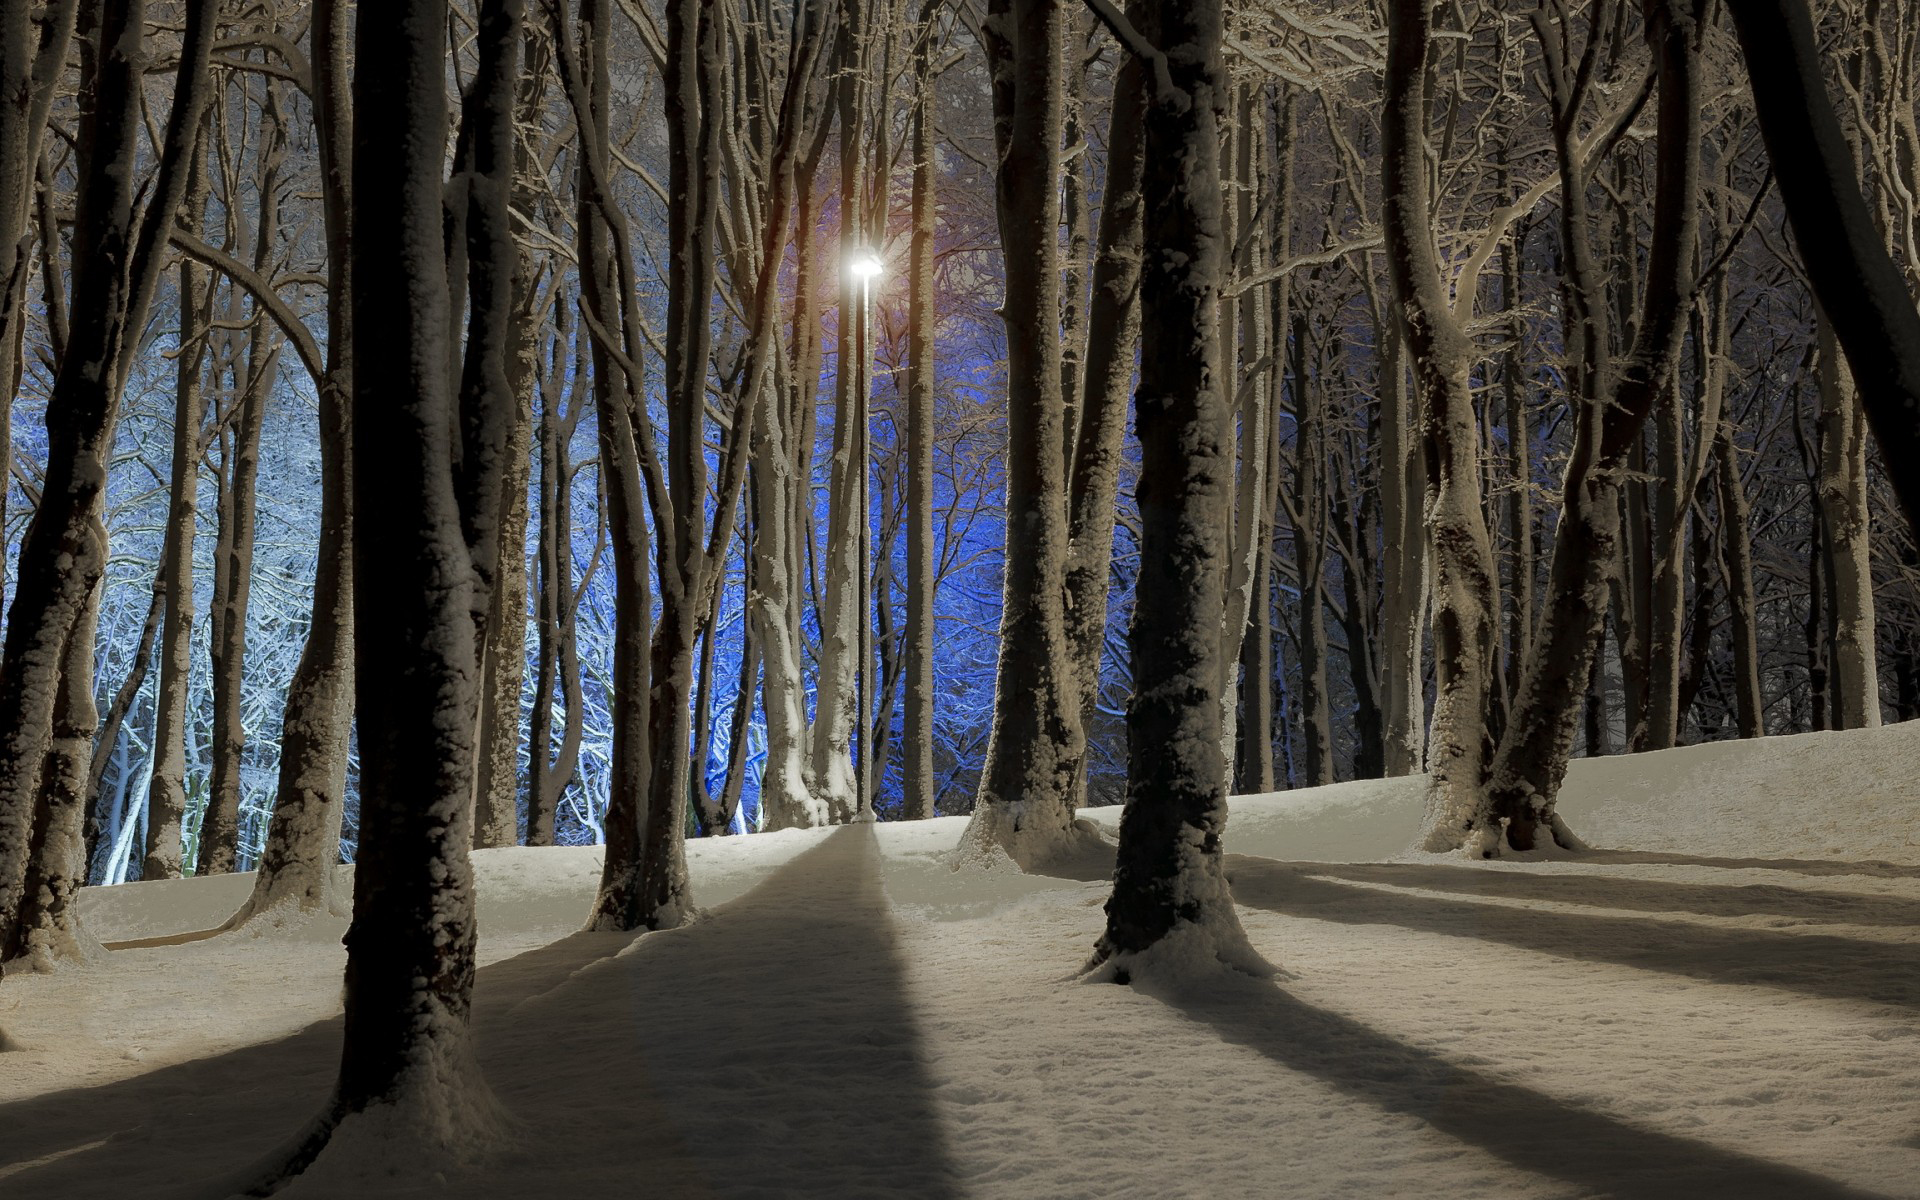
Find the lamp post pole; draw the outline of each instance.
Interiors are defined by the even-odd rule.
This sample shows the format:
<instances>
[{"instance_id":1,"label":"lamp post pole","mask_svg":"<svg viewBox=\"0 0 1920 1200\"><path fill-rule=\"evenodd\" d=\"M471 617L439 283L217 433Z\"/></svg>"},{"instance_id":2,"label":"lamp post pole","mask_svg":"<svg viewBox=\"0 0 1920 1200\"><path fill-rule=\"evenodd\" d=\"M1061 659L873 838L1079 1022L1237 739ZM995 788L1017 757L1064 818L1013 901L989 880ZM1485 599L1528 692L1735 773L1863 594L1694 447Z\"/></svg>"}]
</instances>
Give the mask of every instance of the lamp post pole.
<instances>
[{"instance_id":1,"label":"lamp post pole","mask_svg":"<svg viewBox=\"0 0 1920 1200\"><path fill-rule=\"evenodd\" d=\"M858 311L854 314L855 427L853 457L857 477L858 567L859 624L857 634L856 692L858 755L855 778L857 821L874 820L873 798L876 781L873 776L873 636L874 598L872 594L870 486L870 334L873 281L881 274L882 262L870 249L857 250L849 266L860 282Z\"/></svg>"}]
</instances>

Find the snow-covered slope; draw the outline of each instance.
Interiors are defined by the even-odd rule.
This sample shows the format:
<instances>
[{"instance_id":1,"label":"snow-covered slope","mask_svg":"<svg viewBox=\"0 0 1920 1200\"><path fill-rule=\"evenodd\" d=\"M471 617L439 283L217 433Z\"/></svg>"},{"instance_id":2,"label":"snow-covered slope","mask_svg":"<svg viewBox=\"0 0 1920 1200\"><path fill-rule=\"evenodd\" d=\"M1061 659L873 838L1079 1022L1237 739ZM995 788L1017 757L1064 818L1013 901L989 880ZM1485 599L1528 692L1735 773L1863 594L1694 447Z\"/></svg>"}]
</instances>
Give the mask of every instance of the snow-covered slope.
<instances>
[{"instance_id":1,"label":"snow-covered slope","mask_svg":"<svg viewBox=\"0 0 1920 1200\"><path fill-rule=\"evenodd\" d=\"M689 847L697 897L713 915L688 929L640 938L576 935L600 862L592 848L478 853L483 967L477 992L476 1054L509 1119L508 1133L462 1162L435 1160L376 1128L350 1137L286 1195L1185 1196L1920 1196L1920 725L1577 762L1562 801L1573 828L1606 852L1563 862L1478 864L1405 855L1421 805L1419 780L1372 782L1235 800L1227 839L1236 896L1255 946L1285 972L1278 981L1209 980L1171 991L1080 984L1073 978L1100 927L1105 890L1092 863L1058 877L948 865L960 819L711 840ZM338 1050L339 920L112 954L104 965L0 983L0 1026L24 1048L0 1055L0 1196L195 1195L291 1133L325 1096ZM110 941L209 928L233 909L248 881L219 878L99 889L82 897L89 926Z\"/></svg>"}]
</instances>

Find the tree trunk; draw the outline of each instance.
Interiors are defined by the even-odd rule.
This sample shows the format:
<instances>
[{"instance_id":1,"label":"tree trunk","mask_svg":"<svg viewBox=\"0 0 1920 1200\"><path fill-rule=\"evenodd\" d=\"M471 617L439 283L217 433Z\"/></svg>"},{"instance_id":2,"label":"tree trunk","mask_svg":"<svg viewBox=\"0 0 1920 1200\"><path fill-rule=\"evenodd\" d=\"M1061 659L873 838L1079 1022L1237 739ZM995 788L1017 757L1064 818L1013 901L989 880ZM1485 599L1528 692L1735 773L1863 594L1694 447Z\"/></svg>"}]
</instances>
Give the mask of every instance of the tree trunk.
<instances>
[{"instance_id":1,"label":"tree trunk","mask_svg":"<svg viewBox=\"0 0 1920 1200\"><path fill-rule=\"evenodd\" d=\"M1419 400L1408 388L1405 340L1397 314L1382 329L1381 435L1380 439L1383 577L1381 625L1385 644L1381 672L1385 687L1383 718L1385 771L1391 777L1423 773L1427 758L1427 720L1424 661L1432 578L1422 508L1427 483L1425 455L1418 451Z\"/></svg>"},{"instance_id":2,"label":"tree trunk","mask_svg":"<svg viewBox=\"0 0 1920 1200\"><path fill-rule=\"evenodd\" d=\"M132 181L142 127L140 85L145 62L143 0L102 0L93 29L91 61L83 71L78 173L79 191L73 229L73 320L47 405L48 455L40 497L19 553L18 579L0 659L0 945L11 943L26 882L34 820L58 702L60 673L104 565L104 545L91 529L101 503L126 358L139 338L160 268L162 240L185 195L187 168L208 92L206 60L213 38L213 0L196 0L188 5L176 86L148 208L136 231Z\"/></svg>"},{"instance_id":3,"label":"tree trunk","mask_svg":"<svg viewBox=\"0 0 1920 1200\"><path fill-rule=\"evenodd\" d=\"M1105 931L1095 953L1117 981L1137 970L1142 956L1173 935L1169 957L1202 956L1252 972L1264 968L1240 929L1225 875L1221 840L1227 816L1227 765L1220 752L1220 631L1232 486L1230 449L1223 439L1230 408L1230 381L1220 377L1218 291L1227 268L1219 158L1219 126L1230 98L1222 56L1223 18L1220 0L1161 0L1146 9L1142 41L1165 51L1151 66L1160 79L1146 112L1143 187L1146 243L1159 249L1142 270L1142 357L1135 416L1143 458L1137 497L1142 520L1139 574L1129 638L1135 687L1128 708L1128 795Z\"/></svg>"},{"instance_id":4,"label":"tree trunk","mask_svg":"<svg viewBox=\"0 0 1920 1200\"><path fill-rule=\"evenodd\" d=\"M341 0L315 0L312 17L314 109L328 262L327 361L318 399L321 504L308 637L285 698L274 807L250 897L227 923L232 928L287 903L300 911L345 906L332 885L344 813L348 751L354 703L353 514L353 258L350 247L353 112L349 90L349 6Z\"/></svg>"},{"instance_id":5,"label":"tree trunk","mask_svg":"<svg viewBox=\"0 0 1920 1200\"><path fill-rule=\"evenodd\" d=\"M211 622L213 713L213 748L208 802L200 833L197 874L227 873L237 869L242 756L245 748L243 690L247 616L256 533L256 507L260 444L268 401L276 381L279 350L267 318L256 309L246 356L235 367L238 410L226 454L229 476L221 498L215 594ZM279 168L285 154L285 139L270 89L257 190L259 205L254 262L255 271L265 276L278 249Z\"/></svg>"},{"instance_id":6,"label":"tree trunk","mask_svg":"<svg viewBox=\"0 0 1920 1200\"><path fill-rule=\"evenodd\" d=\"M934 658L936 605L933 517L934 325L935 188L933 34L937 0L923 4L913 52L914 77L911 143L913 166L908 326L909 386L906 399L907 563L903 753L903 815L909 819L930 819L936 812L932 743L935 700Z\"/></svg>"},{"instance_id":7,"label":"tree trunk","mask_svg":"<svg viewBox=\"0 0 1920 1200\"><path fill-rule=\"evenodd\" d=\"M1059 329L1059 192L1062 107L1061 44L1066 21L1063 0L1013 0L999 18L1011 39L1012 61L993 65L997 77L1006 75L1012 89L1008 128L996 177L997 212L1006 268L1005 297L1001 312L1008 340L1008 429L1005 569L993 712L975 811L962 845L997 846L1028 869L1069 850L1076 835L1072 803L1084 742L1065 625L1064 583L1069 536Z\"/></svg>"},{"instance_id":8,"label":"tree trunk","mask_svg":"<svg viewBox=\"0 0 1920 1200\"><path fill-rule=\"evenodd\" d=\"M0 961L23 963L33 970L50 971L60 960L81 961L103 955L97 943L81 928L76 893L86 880L87 862L84 852L84 832L91 745L98 719L93 696L94 671L93 654L100 593L97 589L87 601L61 673L53 725L35 818L24 897L20 915L7 942L0 945ZM106 530L96 519L94 531L104 550Z\"/></svg>"},{"instance_id":9,"label":"tree trunk","mask_svg":"<svg viewBox=\"0 0 1920 1200\"><path fill-rule=\"evenodd\" d=\"M1139 328L1139 291L1144 221L1141 183L1145 91L1143 67L1136 57L1127 54L1115 68L1107 144L1107 167L1092 270L1087 323L1086 357L1070 484L1068 549L1063 577L1064 619L1073 665L1074 709L1083 730L1094 716L1106 641L1110 579L1119 476ZM1076 808L1085 801L1085 754L1076 769L1072 801ZM1128 13L1145 12L1145 0L1134 0Z\"/></svg>"},{"instance_id":10,"label":"tree trunk","mask_svg":"<svg viewBox=\"0 0 1920 1200\"><path fill-rule=\"evenodd\" d=\"M498 525L492 557L495 565L485 624L479 736L481 750L476 783L475 846L511 846L518 841L520 722L525 673L528 590L527 525L536 357L535 326L546 310L531 249L510 237L522 221L501 210L469 222L470 236L487 240L496 254L510 254L513 266L506 284L505 311L489 317L501 325L491 331L499 341L499 377L491 381L507 398L500 449ZM505 80L495 75L485 129L492 144L482 176L496 187L504 183L519 213L533 213L541 198L530 177L535 165L525 140L514 135L514 125L537 127L544 98L546 62L529 41L523 40L503 65L511 72ZM470 195L475 208L494 208L496 195L484 184ZM488 286L495 289L499 281L489 274ZM509 111L507 88L514 89Z\"/></svg>"},{"instance_id":11,"label":"tree trunk","mask_svg":"<svg viewBox=\"0 0 1920 1200\"><path fill-rule=\"evenodd\" d=\"M1634 348L1619 371L1590 372L1589 384L1600 389L1581 399L1576 412L1575 440L1563 482L1563 500L1550 567L1545 617L1523 676L1514 718L1495 757L1489 790L1489 819L1505 823L1505 841L1518 851L1532 849L1543 827L1562 848L1577 849L1580 843L1555 815L1554 804L1579 720L1581 691L1590 674L1605 615L1609 580L1621 543L1619 481L1658 391L1673 372L1689 295L1698 218L1695 200L1700 161L1699 49L1704 7L1689 0L1651 0L1646 31L1659 63L1659 113L1653 235ZM1586 176L1563 143L1563 211ZM1492 825L1481 853L1498 853L1499 825ZM1569 245L1580 245L1585 233L1573 227L1570 213L1564 228Z\"/></svg>"},{"instance_id":12,"label":"tree trunk","mask_svg":"<svg viewBox=\"0 0 1920 1200\"><path fill-rule=\"evenodd\" d=\"M1737 725L1742 738L1762 737L1765 731L1758 644L1758 614L1752 557L1751 510L1736 454L1731 416L1724 415L1718 432L1717 463L1718 500L1722 516L1721 537L1728 570L1727 587L1734 661L1734 686Z\"/></svg>"},{"instance_id":13,"label":"tree trunk","mask_svg":"<svg viewBox=\"0 0 1920 1200\"><path fill-rule=\"evenodd\" d=\"M183 849L180 835L187 806L185 729L188 716L195 601L193 571L205 402L202 390L202 365L206 355L209 291L201 269L191 258L183 258L179 270L179 345L183 349L176 359L176 392L168 507L156 590L166 598L155 703L154 763L147 796L147 839L141 874L142 879L176 878L181 874ZM204 225L207 155L204 137L195 152L187 211L189 227L198 233Z\"/></svg>"},{"instance_id":14,"label":"tree trunk","mask_svg":"<svg viewBox=\"0 0 1920 1200\"><path fill-rule=\"evenodd\" d=\"M1874 598L1870 559L1866 431L1859 398L1829 321L1818 321L1819 357L1819 471L1816 501L1822 526L1827 572L1832 588L1829 622L1832 632L1830 690L1830 726L1835 729L1877 727L1881 722L1876 647Z\"/></svg>"},{"instance_id":15,"label":"tree trunk","mask_svg":"<svg viewBox=\"0 0 1920 1200\"><path fill-rule=\"evenodd\" d=\"M577 589L573 578L571 489L574 473L567 450L585 407L586 369L585 336L578 338L571 386L564 385L562 367L572 334L566 300L556 306L554 365L542 387L543 405L540 422L540 494L537 671L529 738L531 766L526 834L528 846L552 846L559 802L576 777L584 726L583 700L576 628L577 609L585 581ZM553 748L552 707L556 686L565 710L559 750ZM573 397L565 413L559 409L569 393ZM602 549L596 542L591 572Z\"/></svg>"},{"instance_id":16,"label":"tree trunk","mask_svg":"<svg viewBox=\"0 0 1920 1200\"><path fill-rule=\"evenodd\" d=\"M1306 364L1311 325L1305 312L1293 313L1292 358L1292 387L1296 420L1296 489L1298 498L1293 531L1300 604L1299 647L1302 782L1311 788L1334 782L1331 706L1327 670L1326 596L1327 496L1325 427L1326 401L1324 380Z\"/></svg>"},{"instance_id":17,"label":"tree trunk","mask_svg":"<svg viewBox=\"0 0 1920 1200\"><path fill-rule=\"evenodd\" d=\"M824 600L818 611L820 647L811 751L812 793L826 805L830 822L851 821L860 802L852 748L860 707L859 682L862 672L862 546L868 534L862 523L867 463L862 425L870 383L871 350L864 335L869 297L867 278L854 270L854 260L873 251L865 245L866 147L864 142L869 30L861 2L846 0L838 35L839 78L837 92L840 126L840 282L829 494Z\"/></svg>"},{"instance_id":18,"label":"tree trunk","mask_svg":"<svg viewBox=\"0 0 1920 1200\"><path fill-rule=\"evenodd\" d=\"M1432 16L1424 0L1394 0L1388 12L1387 86L1382 128L1383 190L1382 219L1389 267L1419 401L1422 453L1426 470L1425 531L1433 579L1432 622L1437 691L1428 758L1429 781L1423 843L1429 851L1471 847L1483 852L1497 832L1486 809L1483 786L1485 710L1492 669L1495 568L1482 502L1477 432L1468 376L1471 344L1453 318L1441 278L1429 220L1429 183L1424 151L1429 117L1424 92Z\"/></svg>"},{"instance_id":19,"label":"tree trunk","mask_svg":"<svg viewBox=\"0 0 1920 1200\"><path fill-rule=\"evenodd\" d=\"M383 517L360 525L353 539L357 711L360 716L360 827L344 993L344 1042L335 1094L318 1119L253 1190L263 1195L318 1156L340 1122L379 1107L422 1154L493 1136L492 1102L471 1060L466 1036L475 968L473 884L469 859L477 668L472 618L474 570L455 487L455 413L447 281L441 226L446 119L446 0L405 0L361 9L356 32L355 117L364 129L378 122L391 136L355 140L352 221L354 350L383 369L355 373L353 420L355 509ZM485 23L503 0L484 0L480 22Z\"/></svg>"}]
</instances>

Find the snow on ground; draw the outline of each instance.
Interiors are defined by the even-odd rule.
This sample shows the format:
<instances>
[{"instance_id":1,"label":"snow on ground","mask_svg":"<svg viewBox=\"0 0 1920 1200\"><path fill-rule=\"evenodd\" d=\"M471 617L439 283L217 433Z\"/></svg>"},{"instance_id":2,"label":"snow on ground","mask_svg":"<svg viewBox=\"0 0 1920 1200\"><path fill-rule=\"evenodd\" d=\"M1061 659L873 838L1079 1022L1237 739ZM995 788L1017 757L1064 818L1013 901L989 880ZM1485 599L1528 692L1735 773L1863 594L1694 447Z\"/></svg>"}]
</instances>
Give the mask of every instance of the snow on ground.
<instances>
[{"instance_id":1,"label":"snow on ground","mask_svg":"<svg viewBox=\"0 0 1920 1200\"><path fill-rule=\"evenodd\" d=\"M284 1195L1147 1197L1493 1196L1758 1197L1920 1196L1920 724L1576 763L1562 805L1573 827L1604 852L1565 861L1474 863L1405 853L1420 811L1420 781L1369 782L1235 801L1227 838L1234 889L1250 939L1284 975L1148 989L1075 980L1102 922L1100 863L1049 876L949 867L960 819L701 841L689 847L696 894L712 915L687 929L641 937L576 934L599 867L593 848L479 852L481 956L475 1053L511 1129L467 1167L434 1166L394 1152L328 1158ZM338 1052L339 919L114 953L104 965L0 983L0 1026L21 1049L0 1055L0 1196L199 1196L294 1132L326 1096ZM91 928L109 942L206 929L225 919L249 884L231 877L90 890L82 900Z\"/></svg>"}]
</instances>

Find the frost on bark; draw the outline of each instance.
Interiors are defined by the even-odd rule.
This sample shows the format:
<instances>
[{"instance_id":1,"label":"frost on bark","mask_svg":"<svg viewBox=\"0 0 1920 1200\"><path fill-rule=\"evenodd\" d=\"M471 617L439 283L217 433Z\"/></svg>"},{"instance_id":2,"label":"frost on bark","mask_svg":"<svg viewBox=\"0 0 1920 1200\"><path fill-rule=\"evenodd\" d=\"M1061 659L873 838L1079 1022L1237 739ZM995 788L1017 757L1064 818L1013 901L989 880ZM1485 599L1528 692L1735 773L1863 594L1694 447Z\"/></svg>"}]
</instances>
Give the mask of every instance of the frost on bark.
<instances>
[{"instance_id":1,"label":"frost on bark","mask_svg":"<svg viewBox=\"0 0 1920 1200\"><path fill-rule=\"evenodd\" d=\"M1576 399L1574 440L1563 479L1561 508L1551 560L1544 616L1522 677L1513 715L1493 764L1486 808L1479 811L1473 848L1484 855L1498 854L1502 838L1517 851L1531 850L1542 835L1566 850L1583 846L1555 813L1555 800L1569 761L1584 691L1600 641L1614 566L1622 545L1621 492L1647 417L1674 370L1692 292L1700 153L1700 44L1706 12L1696 0L1647 0L1645 30L1658 65L1658 112L1653 232L1632 350L1617 367L1607 362L1594 299L1601 293L1591 274L1581 216L1587 173L1566 129L1580 103L1564 83L1552 85L1562 172L1562 226L1572 280L1566 293L1586 306L1581 354L1586 366Z\"/></svg>"},{"instance_id":2,"label":"frost on bark","mask_svg":"<svg viewBox=\"0 0 1920 1200\"><path fill-rule=\"evenodd\" d=\"M1471 345L1450 312L1429 224L1429 189L1424 149L1428 117L1423 91L1432 27L1427 0L1394 0L1389 9L1386 90L1382 126L1383 226L1389 266L1417 398L1421 449L1426 472L1426 536L1433 583L1431 605L1437 695L1428 750L1429 783L1423 845L1432 851L1476 844L1488 836L1483 785L1486 699L1491 679L1495 566L1481 499L1478 435L1468 380Z\"/></svg>"},{"instance_id":3,"label":"frost on bark","mask_svg":"<svg viewBox=\"0 0 1920 1200\"><path fill-rule=\"evenodd\" d=\"M1128 706L1128 794L1105 930L1094 953L1103 975L1122 981L1139 972L1217 969L1221 964L1258 973L1266 970L1241 931L1225 875L1222 846L1228 778L1220 740L1221 634L1233 481L1226 430L1231 398L1221 374L1219 292L1227 264L1218 135L1230 95L1222 58L1222 7L1218 0L1165 0L1146 9L1134 52L1152 54L1156 81L1145 115L1143 188L1146 244L1155 248L1143 266L1141 370L1134 417L1144 457L1137 494L1141 516L1140 568L1129 640L1135 689Z\"/></svg>"},{"instance_id":4,"label":"frost on bark","mask_svg":"<svg viewBox=\"0 0 1920 1200\"><path fill-rule=\"evenodd\" d=\"M1068 547L1060 313L1060 146L1064 100L1061 54L1066 18L1064 0L1015 0L988 13L1006 36L1011 59L996 63L996 122L1006 126L996 180L997 212L1005 265L1005 293L1001 312L1007 336L1008 430L1005 563L993 713L978 795L959 854L965 859L1001 850L1023 867L1033 867L1070 851L1079 839L1094 836L1074 823L1073 792L1083 746L1062 590Z\"/></svg>"},{"instance_id":5,"label":"frost on bark","mask_svg":"<svg viewBox=\"0 0 1920 1200\"><path fill-rule=\"evenodd\" d=\"M308 635L285 700L275 798L251 896L226 924L230 929L284 905L296 911L346 908L347 897L335 893L334 874L344 813L348 743L353 713L352 422L353 355L352 256L350 252L352 108L348 80L350 6L343 0L315 0L312 17L313 104L328 262L327 347L324 374L317 389L320 472L320 513Z\"/></svg>"},{"instance_id":6,"label":"frost on bark","mask_svg":"<svg viewBox=\"0 0 1920 1200\"><path fill-rule=\"evenodd\" d=\"M209 88L205 61L213 39L213 0L196 0L187 7L174 99L144 216L134 211L134 165L142 135L140 83L145 64L146 9L141 0L106 0L87 14L96 50L84 75L78 147L78 199L72 234L72 321L47 406L48 449L40 498L19 553L18 578L0 658L0 946L12 941L29 865L29 844L56 716L62 669L76 636L92 642L82 615L104 568L104 546L92 527L100 509L121 385L161 269L164 236L186 194L186 171Z\"/></svg>"}]
</instances>

